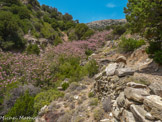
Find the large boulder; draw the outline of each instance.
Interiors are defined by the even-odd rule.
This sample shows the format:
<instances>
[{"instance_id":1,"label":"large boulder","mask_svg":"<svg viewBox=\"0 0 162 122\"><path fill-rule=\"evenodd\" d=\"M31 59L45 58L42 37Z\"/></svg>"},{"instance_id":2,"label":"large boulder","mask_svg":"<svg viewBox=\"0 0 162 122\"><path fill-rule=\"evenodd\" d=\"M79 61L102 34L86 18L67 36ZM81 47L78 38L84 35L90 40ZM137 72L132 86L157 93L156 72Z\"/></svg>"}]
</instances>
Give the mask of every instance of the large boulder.
<instances>
[{"instance_id":1,"label":"large boulder","mask_svg":"<svg viewBox=\"0 0 162 122\"><path fill-rule=\"evenodd\" d=\"M150 84L149 88L150 88L152 93L161 97L162 97L162 82L158 81L160 82L154 82Z\"/></svg>"},{"instance_id":2,"label":"large boulder","mask_svg":"<svg viewBox=\"0 0 162 122\"><path fill-rule=\"evenodd\" d=\"M152 96L147 96L144 100L144 106L146 110L150 111L151 114L156 118L162 120L162 98L156 95L150 95Z\"/></svg>"},{"instance_id":3,"label":"large boulder","mask_svg":"<svg viewBox=\"0 0 162 122\"><path fill-rule=\"evenodd\" d=\"M119 56L116 60L117 63L121 63L121 62L125 64L126 64L127 59L126 58L125 56Z\"/></svg>"},{"instance_id":4,"label":"large boulder","mask_svg":"<svg viewBox=\"0 0 162 122\"><path fill-rule=\"evenodd\" d=\"M120 77L123 77L129 75L133 75L135 71L133 69L129 68L119 68L121 69L117 69L115 72L116 75Z\"/></svg>"},{"instance_id":5,"label":"large boulder","mask_svg":"<svg viewBox=\"0 0 162 122\"><path fill-rule=\"evenodd\" d=\"M131 82L127 83L128 88L129 87L136 88L147 88L147 86L143 84L136 83L132 82Z\"/></svg>"},{"instance_id":6,"label":"large boulder","mask_svg":"<svg viewBox=\"0 0 162 122\"><path fill-rule=\"evenodd\" d=\"M134 116L136 120L138 120L140 122L149 122L149 120L147 120L146 121L145 116L147 113L142 106L132 104L130 107L130 109Z\"/></svg>"},{"instance_id":7,"label":"large boulder","mask_svg":"<svg viewBox=\"0 0 162 122\"><path fill-rule=\"evenodd\" d=\"M119 107L123 107L125 103L125 99L124 92L123 93L122 91L117 99L117 103Z\"/></svg>"},{"instance_id":8,"label":"large boulder","mask_svg":"<svg viewBox=\"0 0 162 122\"><path fill-rule=\"evenodd\" d=\"M132 113L126 110L124 110L121 118L121 122L136 122L134 117Z\"/></svg>"},{"instance_id":9,"label":"large boulder","mask_svg":"<svg viewBox=\"0 0 162 122\"><path fill-rule=\"evenodd\" d=\"M115 70L117 69L117 63L112 63L108 65L105 70L107 76L111 76L115 74Z\"/></svg>"},{"instance_id":10,"label":"large boulder","mask_svg":"<svg viewBox=\"0 0 162 122\"><path fill-rule=\"evenodd\" d=\"M150 95L148 90L144 89L138 89L129 87L126 87L125 91L124 89L124 93L126 97L127 98L131 100L133 100L137 102L143 102L144 98L149 95Z\"/></svg>"}]
</instances>

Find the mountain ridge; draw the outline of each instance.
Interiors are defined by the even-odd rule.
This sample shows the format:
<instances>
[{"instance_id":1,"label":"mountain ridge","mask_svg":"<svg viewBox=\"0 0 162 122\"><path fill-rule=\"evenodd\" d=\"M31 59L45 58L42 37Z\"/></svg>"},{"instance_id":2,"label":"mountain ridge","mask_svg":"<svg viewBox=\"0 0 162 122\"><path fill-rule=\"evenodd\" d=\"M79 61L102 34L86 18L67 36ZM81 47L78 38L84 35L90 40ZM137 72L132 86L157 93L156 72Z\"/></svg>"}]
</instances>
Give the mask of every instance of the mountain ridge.
<instances>
[{"instance_id":1,"label":"mountain ridge","mask_svg":"<svg viewBox=\"0 0 162 122\"><path fill-rule=\"evenodd\" d=\"M87 26L93 29L103 29L107 26L113 25L116 24L123 24L127 22L126 19L106 19L104 20L93 21L85 24L87 25Z\"/></svg>"}]
</instances>

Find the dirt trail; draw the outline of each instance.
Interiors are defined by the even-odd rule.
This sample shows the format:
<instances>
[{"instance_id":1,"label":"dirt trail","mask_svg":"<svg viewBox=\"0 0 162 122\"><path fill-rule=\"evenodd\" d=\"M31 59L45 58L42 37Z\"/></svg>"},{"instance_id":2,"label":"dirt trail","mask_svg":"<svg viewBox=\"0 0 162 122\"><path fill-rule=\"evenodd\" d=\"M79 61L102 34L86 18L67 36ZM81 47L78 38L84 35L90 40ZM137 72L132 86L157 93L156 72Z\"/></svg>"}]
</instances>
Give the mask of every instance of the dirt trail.
<instances>
[{"instance_id":1,"label":"dirt trail","mask_svg":"<svg viewBox=\"0 0 162 122\"><path fill-rule=\"evenodd\" d=\"M63 38L62 36L63 41L67 42L68 41L68 37L66 33L64 32L62 32L63 36Z\"/></svg>"}]
</instances>

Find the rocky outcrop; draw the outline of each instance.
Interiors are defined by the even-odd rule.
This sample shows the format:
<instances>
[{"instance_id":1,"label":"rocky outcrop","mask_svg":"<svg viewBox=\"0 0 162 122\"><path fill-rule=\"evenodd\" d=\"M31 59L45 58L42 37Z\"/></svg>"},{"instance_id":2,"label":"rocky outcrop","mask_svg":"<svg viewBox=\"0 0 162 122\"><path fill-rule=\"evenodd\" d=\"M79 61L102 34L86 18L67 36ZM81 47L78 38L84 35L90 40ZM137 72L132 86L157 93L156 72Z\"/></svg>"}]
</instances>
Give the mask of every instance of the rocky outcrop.
<instances>
[{"instance_id":1,"label":"rocky outcrop","mask_svg":"<svg viewBox=\"0 0 162 122\"><path fill-rule=\"evenodd\" d=\"M115 72L116 75L120 77L123 77L129 75L133 75L135 71L130 68L119 68L121 69L117 69Z\"/></svg>"},{"instance_id":2,"label":"rocky outcrop","mask_svg":"<svg viewBox=\"0 0 162 122\"><path fill-rule=\"evenodd\" d=\"M106 27L107 26L109 26L113 24L119 24L126 23L126 20L124 19L117 19L115 20L111 19L107 19L109 20L104 20L96 21L89 23L87 23L87 27L88 25L89 27L94 29L98 29L102 28L102 29Z\"/></svg>"},{"instance_id":3,"label":"rocky outcrop","mask_svg":"<svg viewBox=\"0 0 162 122\"><path fill-rule=\"evenodd\" d=\"M94 90L98 96L100 98L104 99L108 97L109 95L111 98L112 108L111 108L114 119L115 119L120 122L149 122L162 121L162 97L161 99L162 93L162 85L160 81L158 82L154 82L148 83L142 80L143 78L139 80L134 77L138 76L133 74L136 72L136 71L127 66L123 68L120 67L120 63L121 63L118 58L118 61L112 62L107 65L103 71L97 75L95 77L96 82L94 86ZM111 105L106 104L110 107ZM106 109L107 106L104 105ZM125 59L123 56L123 60Z\"/></svg>"},{"instance_id":4,"label":"rocky outcrop","mask_svg":"<svg viewBox=\"0 0 162 122\"><path fill-rule=\"evenodd\" d=\"M144 100L144 106L146 109L146 110L150 111L151 114L156 118L162 120L162 98L158 96L154 95L150 95L152 96L147 96Z\"/></svg>"},{"instance_id":5,"label":"rocky outcrop","mask_svg":"<svg viewBox=\"0 0 162 122\"><path fill-rule=\"evenodd\" d=\"M152 83L151 83L149 87L151 89L151 93L152 91L154 95L155 94L161 97L162 97L162 82L154 82Z\"/></svg>"}]
</instances>

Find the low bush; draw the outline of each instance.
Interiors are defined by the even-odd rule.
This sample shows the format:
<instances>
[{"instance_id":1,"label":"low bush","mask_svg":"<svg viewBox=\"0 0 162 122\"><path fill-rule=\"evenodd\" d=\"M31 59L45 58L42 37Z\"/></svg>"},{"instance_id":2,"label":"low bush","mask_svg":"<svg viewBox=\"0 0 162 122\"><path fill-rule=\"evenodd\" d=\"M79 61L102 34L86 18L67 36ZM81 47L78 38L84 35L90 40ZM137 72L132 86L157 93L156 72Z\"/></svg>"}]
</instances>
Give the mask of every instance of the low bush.
<instances>
[{"instance_id":1,"label":"low bush","mask_svg":"<svg viewBox=\"0 0 162 122\"><path fill-rule=\"evenodd\" d=\"M35 54L39 55L40 51L39 46L38 48L37 44L29 44L27 48L26 47L27 54Z\"/></svg>"},{"instance_id":2,"label":"low bush","mask_svg":"<svg viewBox=\"0 0 162 122\"><path fill-rule=\"evenodd\" d=\"M91 98L89 102L89 105L92 106L97 106L98 104L98 98Z\"/></svg>"},{"instance_id":3,"label":"low bush","mask_svg":"<svg viewBox=\"0 0 162 122\"><path fill-rule=\"evenodd\" d=\"M145 41L141 39L142 40L137 40L132 38L126 39L128 38L123 37L119 45L119 47L123 50L121 51L128 52L133 51L138 48L145 44Z\"/></svg>"},{"instance_id":4,"label":"low bush","mask_svg":"<svg viewBox=\"0 0 162 122\"><path fill-rule=\"evenodd\" d=\"M161 47L162 43L162 42L158 41L160 42L154 42L153 41L149 42L150 45L149 46L146 50L147 53L150 54L150 58L153 58L155 62L161 65L162 63L162 45Z\"/></svg>"},{"instance_id":5,"label":"low bush","mask_svg":"<svg viewBox=\"0 0 162 122\"><path fill-rule=\"evenodd\" d=\"M24 96L22 96L18 99L17 99L15 104L14 105L5 116L6 117L15 117L19 118L20 116L29 117L27 116L32 116L34 113L34 108L33 110L34 102L34 97L30 96L28 92L26 92Z\"/></svg>"},{"instance_id":6,"label":"low bush","mask_svg":"<svg viewBox=\"0 0 162 122\"><path fill-rule=\"evenodd\" d=\"M96 121L100 121L102 119L104 112L101 108L97 108L93 111L94 113L93 114L94 118Z\"/></svg>"},{"instance_id":7,"label":"low bush","mask_svg":"<svg viewBox=\"0 0 162 122\"><path fill-rule=\"evenodd\" d=\"M90 36L94 34L94 31L90 29L88 29L84 34L81 39L82 40L89 38Z\"/></svg>"},{"instance_id":8,"label":"low bush","mask_svg":"<svg viewBox=\"0 0 162 122\"><path fill-rule=\"evenodd\" d=\"M56 75L54 76L57 80L61 80L59 81L66 79L64 78L69 78L70 82L76 82L80 80L85 76L88 75L90 77L94 76L98 71L98 67L96 61L94 60L89 61L85 66L81 66L80 63L80 58L74 57L68 57L60 56L58 60L58 62L54 62L51 66L51 72Z\"/></svg>"},{"instance_id":9,"label":"low bush","mask_svg":"<svg viewBox=\"0 0 162 122\"><path fill-rule=\"evenodd\" d=\"M89 56L94 52L92 50L88 50L88 48L85 52L86 55Z\"/></svg>"},{"instance_id":10,"label":"low bush","mask_svg":"<svg viewBox=\"0 0 162 122\"><path fill-rule=\"evenodd\" d=\"M98 73L98 68L99 68L96 61L95 60L91 60L83 67L85 68L85 72L88 72L86 73L90 76L88 77L93 77L94 75Z\"/></svg>"},{"instance_id":11,"label":"low bush","mask_svg":"<svg viewBox=\"0 0 162 122\"><path fill-rule=\"evenodd\" d=\"M162 50L160 51L155 52L154 58L153 58L155 61L156 62L161 65L162 65Z\"/></svg>"},{"instance_id":12,"label":"low bush","mask_svg":"<svg viewBox=\"0 0 162 122\"><path fill-rule=\"evenodd\" d=\"M162 50L162 46L161 48L162 42L151 42L153 41L149 42L149 46L146 50L147 53L150 54L155 54L155 52L157 52L161 50Z\"/></svg>"},{"instance_id":13,"label":"low bush","mask_svg":"<svg viewBox=\"0 0 162 122\"><path fill-rule=\"evenodd\" d=\"M63 83L62 86L63 90L65 90L69 87L69 83Z\"/></svg>"},{"instance_id":14,"label":"low bush","mask_svg":"<svg viewBox=\"0 0 162 122\"><path fill-rule=\"evenodd\" d=\"M90 98L95 96L94 92L89 92L88 97Z\"/></svg>"},{"instance_id":15,"label":"low bush","mask_svg":"<svg viewBox=\"0 0 162 122\"><path fill-rule=\"evenodd\" d=\"M54 41L54 45L56 46L62 43L62 41L60 37L58 36L57 35Z\"/></svg>"},{"instance_id":16,"label":"low bush","mask_svg":"<svg viewBox=\"0 0 162 122\"><path fill-rule=\"evenodd\" d=\"M113 30L113 34L120 35L121 35L126 32L126 27L123 25L117 25L119 26L115 26Z\"/></svg>"},{"instance_id":17,"label":"low bush","mask_svg":"<svg viewBox=\"0 0 162 122\"><path fill-rule=\"evenodd\" d=\"M43 106L48 105L53 101L59 98L59 97L63 97L64 95L65 94L61 92L53 89L50 89L50 90L42 92L36 95L35 100L34 98L34 103L35 115Z\"/></svg>"}]
</instances>

